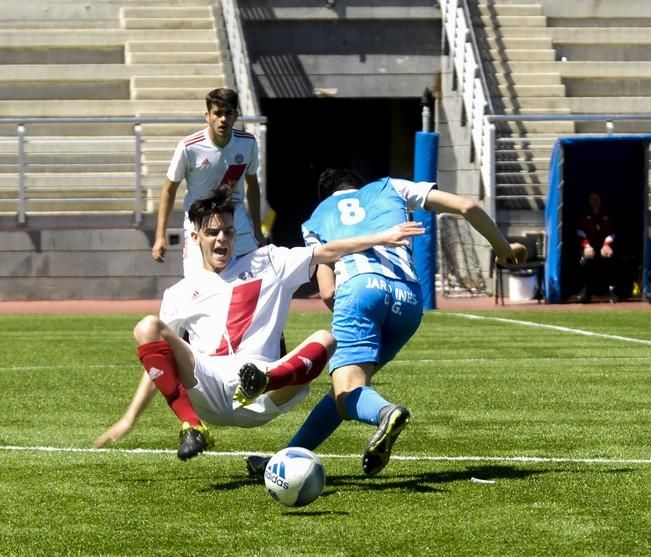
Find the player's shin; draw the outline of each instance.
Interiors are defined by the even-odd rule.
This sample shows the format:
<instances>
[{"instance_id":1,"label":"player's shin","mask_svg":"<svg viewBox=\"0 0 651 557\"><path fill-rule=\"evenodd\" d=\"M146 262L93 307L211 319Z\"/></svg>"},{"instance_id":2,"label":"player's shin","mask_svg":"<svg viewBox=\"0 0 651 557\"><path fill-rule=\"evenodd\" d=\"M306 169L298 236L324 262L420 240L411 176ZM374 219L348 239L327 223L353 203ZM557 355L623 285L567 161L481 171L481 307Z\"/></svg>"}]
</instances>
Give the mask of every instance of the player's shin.
<instances>
[{"instance_id":1,"label":"player's shin","mask_svg":"<svg viewBox=\"0 0 651 557\"><path fill-rule=\"evenodd\" d=\"M307 383L316 378L324 368L328 360L328 353L326 347L318 342L310 342L304 346L289 358L280 362L277 366L268 370L269 380L266 389L268 391L291 385L297 385Z\"/></svg>"},{"instance_id":2,"label":"player's shin","mask_svg":"<svg viewBox=\"0 0 651 557\"><path fill-rule=\"evenodd\" d=\"M187 392L180 382L173 353L167 342L163 341L155 341L138 346L137 350L139 358L144 368L157 388L165 397L169 406L181 422L186 422L191 426L201 426L201 421L193 408Z\"/></svg>"},{"instance_id":3,"label":"player's shin","mask_svg":"<svg viewBox=\"0 0 651 557\"><path fill-rule=\"evenodd\" d=\"M317 404L301 427L292 438L287 445L288 447L295 446L302 447L310 450L314 450L332 434L343 421L338 412L334 399L327 393Z\"/></svg>"}]
</instances>

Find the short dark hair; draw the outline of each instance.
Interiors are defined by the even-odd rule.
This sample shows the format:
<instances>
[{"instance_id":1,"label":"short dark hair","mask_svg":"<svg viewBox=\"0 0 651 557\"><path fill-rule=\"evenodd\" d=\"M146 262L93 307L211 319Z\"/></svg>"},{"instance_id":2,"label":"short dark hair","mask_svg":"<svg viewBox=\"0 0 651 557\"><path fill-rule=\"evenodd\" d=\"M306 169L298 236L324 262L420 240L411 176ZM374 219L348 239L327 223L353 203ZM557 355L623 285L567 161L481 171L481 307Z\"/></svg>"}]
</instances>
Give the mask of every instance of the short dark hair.
<instances>
[{"instance_id":1,"label":"short dark hair","mask_svg":"<svg viewBox=\"0 0 651 557\"><path fill-rule=\"evenodd\" d=\"M364 183L361 177L350 169L338 169L328 168L319 175L318 186L318 196L320 200L324 199L336 191L346 189L360 189Z\"/></svg>"},{"instance_id":2,"label":"short dark hair","mask_svg":"<svg viewBox=\"0 0 651 557\"><path fill-rule=\"evenodd\" d=\"M232 89L226 88L218 88L212 90L207 94L205 99L206 103L206 109L210 112L213 106L224 108L231 108L238 111L239 100L238 93Z\"/></svg>"},{"instance_id":3,"label":"short dark hair","mask_svg":"<svg viewBox=\"0 0 651 557\"><path fill-rule=\"evenodd\" d=\"M212 190L211 194L194 202L191 206L188 212L189 219L197 230L201 230L206 227L213 216L217 214L234 214L234 206L232 193L232 189L226 184L222 184L217 186Z\"/></svg>"}]
</instances>

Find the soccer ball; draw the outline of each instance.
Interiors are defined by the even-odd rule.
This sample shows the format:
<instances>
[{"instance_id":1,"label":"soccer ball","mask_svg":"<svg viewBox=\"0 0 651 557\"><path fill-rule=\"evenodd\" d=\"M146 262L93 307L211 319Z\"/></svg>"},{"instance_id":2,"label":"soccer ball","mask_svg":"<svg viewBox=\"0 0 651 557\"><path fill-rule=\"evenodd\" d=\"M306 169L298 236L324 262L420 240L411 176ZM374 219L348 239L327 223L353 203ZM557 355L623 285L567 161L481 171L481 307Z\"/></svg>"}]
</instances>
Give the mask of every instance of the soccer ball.
<instances>
[{"instance_id":1,"label":"soccer ball","mask_svg":"<svg viewBox=\"0 0 651 557\"><path fill-rule=\"evenodd\" d=\"M277 501L287 506L299 507L307 505L315 500L322 492L324 488L326 475L324 466L318 457L312 452L306 449L298 447L289 447L278 452L271 457L265 469L265 484L267 492Z\"/></svg>"}]
</instances>

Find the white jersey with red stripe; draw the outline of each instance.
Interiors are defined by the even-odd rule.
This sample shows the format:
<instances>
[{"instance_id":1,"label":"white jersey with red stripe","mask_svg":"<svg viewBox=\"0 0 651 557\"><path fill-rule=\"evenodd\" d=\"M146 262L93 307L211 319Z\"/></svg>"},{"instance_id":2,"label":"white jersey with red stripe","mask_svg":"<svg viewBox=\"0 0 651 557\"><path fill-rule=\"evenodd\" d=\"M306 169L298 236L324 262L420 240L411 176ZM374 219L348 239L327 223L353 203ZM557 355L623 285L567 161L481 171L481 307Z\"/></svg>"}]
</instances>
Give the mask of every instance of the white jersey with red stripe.
<instances>
[{"instance_id":1,"label":"white jersey with red stripe","mask_svg":"<svg viewBox=\"0 0 651 557\"><path fill-rule=\"evenodd\" d=\"M247 253L258 246L253 232L251 221L244 202L245 194L245 175L256 175L258 168L258 149L255 135L233 128L231 140L226 146L220 147L214 144L206 128L186 137L178 143L167 172L167 178L174 183L186 179L186 191L184 199L184 227L187 232L193 230L186 214L193 202L208 195L216 185L227 183L233 188L233 199L235 206L234 223L237 233L235 248L235 255Z\"/></svg>"},{"instance_id":2,"label":"white jersey with red stripe","mask_svg":"<svg viewBox=\"0 0 651 557\"><path fill-rule=\"evenodd\" d=\"M190 343L194 349L204 354L218 356L233 354L270 362L279 359L281 335L286 322L292 297L297 288L310 280L313 269L311 262L314 248L288 248L268 245L235 259L220 274L204 270L183 279L165 291L161 305L160 318L178 334L182 330L188 331Z\"/></svg>"}]
</instances>

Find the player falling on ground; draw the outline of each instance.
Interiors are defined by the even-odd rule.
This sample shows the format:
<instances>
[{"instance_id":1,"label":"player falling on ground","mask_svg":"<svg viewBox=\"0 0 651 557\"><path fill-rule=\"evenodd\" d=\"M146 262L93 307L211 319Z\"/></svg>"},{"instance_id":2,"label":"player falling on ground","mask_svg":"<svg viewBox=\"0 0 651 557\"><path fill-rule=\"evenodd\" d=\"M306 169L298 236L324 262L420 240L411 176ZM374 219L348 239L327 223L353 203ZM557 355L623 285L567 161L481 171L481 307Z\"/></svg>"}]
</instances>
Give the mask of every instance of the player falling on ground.
<instances>
[{"instance_id":1,"label":"player falling on ground","mask_svg":"<svg viewBox=\"0 0 651 557\"><path fill-rule=\"evenodd\" d=\"M373 376L382 366L391 361L418 328L422 318L423 303L410 245L388 247L375 246L363 252L344 256L332 266L319 264L317 275L320 294L327 306L333 310L332 329L338 346L330 362L331 389L316 406L287 446L298 446L314 450L334 432L343 420L354 420L377 427L363 454L362 467L367 475L376 475L387 465L394 442L410 420L410 412L406 407L389 402L371 386ZM490 218L479 205L470 199L433 188L435 184L387 178L365 185L359 176L349 170L328 169L319 177L319 195L322 200L303 227L306 245L317 246L356 235L367 234L408 221L408 212L419 209L460 214L492 244L499 262L526 260L526 249L520 244L510 245ZM260 478L268 459L254 455L247 458L247 467L251 475Z\"/></svg>"},{"instance_id":2,"label":"player falling on ground","mask_svg":"<svg viewBox=\"0 0 651 557\"><path fill-rule=\"evenodd\" d=\"M317 331L279 361L280 337L287 318L292 297L297 288L308 281L317 265L335 261L346 254L362 251L374 245L405 246L409 237L425 233L420 223L406 223L362 237L343 239L313 247L285 248L269 245L233 259L235 231L230 188L220 185L211 198L196 201L189 210L189 217L193 225L192 239L199 245L203 260L203 270L185 278L167 290L162 301L160 317L146 316L134 328L138 354L150 381L141 382L125 415L96 440L97 448L128 433L158 388L180 420L190 425L182 435L178 456L184 460L201 452L209 445L204 423L249 427L261 425L292 408L306 395L308 383L321 373L334 348L334 339L328 331ZM179 336L180 331L188 331L189 343Z\"/></svg>"}]
</instances>

